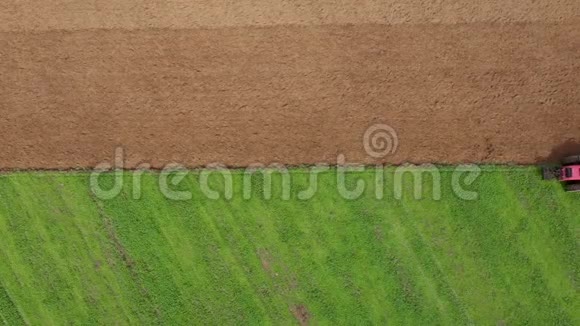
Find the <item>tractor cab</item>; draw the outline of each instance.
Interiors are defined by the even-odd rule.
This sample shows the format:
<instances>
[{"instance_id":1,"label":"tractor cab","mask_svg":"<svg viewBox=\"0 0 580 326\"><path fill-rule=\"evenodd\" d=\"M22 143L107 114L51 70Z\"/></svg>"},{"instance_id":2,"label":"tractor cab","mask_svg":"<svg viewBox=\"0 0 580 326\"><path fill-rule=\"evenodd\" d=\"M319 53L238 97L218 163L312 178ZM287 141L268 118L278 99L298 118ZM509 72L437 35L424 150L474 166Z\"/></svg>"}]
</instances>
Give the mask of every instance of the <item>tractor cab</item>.
<instances>
[{"instance_id":1,"label":"tractor cab","mask_svg":"<svg viewBox=\"0 0 580 326\"><path fill-rule=\"evenodd\" d=\"M566 191L571 192L580 192L580 155L575 155L563 159L560 166L552 166L543 168L543 175L544 179L558 179L565 187Z\"/></svg>"},{"instance_id":2,"label":"tractor cab","mask_svg":"<svg viewBox=\"0 0 580 326\"><path fill-rule=\"evenodd\" d=\"M571 166L566 166L562 168L560 175L560 181L564 182L573 181L580 181L580 165L573 165Z\"/></svg>"}]
</instances>

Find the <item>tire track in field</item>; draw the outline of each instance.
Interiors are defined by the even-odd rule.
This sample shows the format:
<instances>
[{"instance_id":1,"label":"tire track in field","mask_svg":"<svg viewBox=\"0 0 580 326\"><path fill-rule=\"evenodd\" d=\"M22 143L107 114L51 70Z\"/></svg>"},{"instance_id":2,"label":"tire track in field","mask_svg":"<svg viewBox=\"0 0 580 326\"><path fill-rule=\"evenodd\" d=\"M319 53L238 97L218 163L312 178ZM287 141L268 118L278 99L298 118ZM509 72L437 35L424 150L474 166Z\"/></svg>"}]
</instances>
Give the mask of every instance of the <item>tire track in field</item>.
<instances>
[{"instance_id":1,"label":"tire track in field","mask_svg":"<svg viewBox=\"0 0 580 326\"><path fill-rule=\"evenodd\" d=\"M105 212L104 204L98 199L97 199L92 190L89 191L89 196L95 205L104 227L109 240L110 240L116 250L117 254L129 272L134 282L146 301L154 308L152 312L159 323L161 320L161 312L145 286L141 280L137 268L136 263L132 258L122 243L116 232L112 218Z\"/></svg>"},{"instance_id":2,"label":"tire track in field","mask_svg":"<svg viewBox=\"0 0 580 326\"><path fill-rule=\"evenodd\" d=\"M20 311L18 307L12 299L7 291L4 286L0 283L0 316L5 325L28 324L23 316Z\"/></svg>"}]
</instances>

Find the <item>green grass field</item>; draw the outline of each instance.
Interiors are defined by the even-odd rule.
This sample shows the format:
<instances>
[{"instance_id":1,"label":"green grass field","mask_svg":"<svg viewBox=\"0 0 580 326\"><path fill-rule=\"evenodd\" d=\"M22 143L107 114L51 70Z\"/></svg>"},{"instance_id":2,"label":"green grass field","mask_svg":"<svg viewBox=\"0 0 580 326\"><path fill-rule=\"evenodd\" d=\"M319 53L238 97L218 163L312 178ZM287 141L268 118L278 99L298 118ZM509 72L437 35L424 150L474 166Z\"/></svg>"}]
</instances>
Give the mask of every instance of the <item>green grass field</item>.
<instances>
[{"instance_id":1,"label":"green grass field","mask_svg":"<svg viewBox=\"0 0 580 326\"><path fill-rule=\"evenodd\" d=\"M348 323L410 324L419 325L497 324L580 325L579 267L580 194L566 194L558 183L542 181L536 169L524 167L488 167L469 189L479 192L479 200L463 201L451 192L451 171L443 172L442 199L413 199L410 176L405 178L404 198L396 200L387 180L384 199L375 199L372 173L349 174L349 185L360 177L369 183L365 194L357 200L344 200L336 190L335 171L321 174L318 192L310 201L298 200L295 194L309 183L302 170L292 171L292 199L284 202L276 185L272 200L263 199L255 187L253 199L242 199L242 175L234 176L235 191L232 200L206 200L199 189L198 174L190 175L178 188L193 190L193 199L186 201L166 200L157 187L158 174L144 174L142 199L132 199L131 178L127 173L123 193L113 200L98 200L89 190L89 177L83 173L17 173L0 175L0 318L5 324L74 324L239 323L297 324L301 321L315 324ZM211 185L218 186L221 178L214 174Z\"/></svg>"}]
</instances>

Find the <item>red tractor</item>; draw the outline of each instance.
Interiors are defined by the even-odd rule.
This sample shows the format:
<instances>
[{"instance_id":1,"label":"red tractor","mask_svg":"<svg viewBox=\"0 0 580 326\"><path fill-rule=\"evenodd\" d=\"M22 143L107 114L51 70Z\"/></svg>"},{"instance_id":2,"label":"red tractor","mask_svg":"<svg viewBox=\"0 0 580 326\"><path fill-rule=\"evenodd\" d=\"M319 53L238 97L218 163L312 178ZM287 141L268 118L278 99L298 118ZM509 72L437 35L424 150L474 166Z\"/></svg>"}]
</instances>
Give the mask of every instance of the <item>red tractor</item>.
<instances>
[{"instance_id":1,"label":"red tractor","mask_svg":"<svg viewBox=\"0 0 580 326\"><path fill-rule=\"evenodd\" d=\"M564 184L566 191L571 192L580 192L580 155L573 156L569 156L562 160L561 166L551 167L543 167L543 176L545 180L552 179L557 179Z\"/></svg>"}]
</instances>

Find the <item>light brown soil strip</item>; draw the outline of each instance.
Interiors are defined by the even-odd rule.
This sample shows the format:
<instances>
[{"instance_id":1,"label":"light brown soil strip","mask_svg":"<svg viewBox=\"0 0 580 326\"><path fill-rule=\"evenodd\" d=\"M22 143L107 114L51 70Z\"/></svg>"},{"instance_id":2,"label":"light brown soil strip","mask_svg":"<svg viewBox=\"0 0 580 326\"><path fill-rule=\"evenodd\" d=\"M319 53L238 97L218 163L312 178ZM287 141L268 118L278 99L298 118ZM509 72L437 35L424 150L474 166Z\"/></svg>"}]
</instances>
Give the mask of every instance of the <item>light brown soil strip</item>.
<instances>
[{"instance_id":1,"label":"light brown soil strip","mask_svg":"<svg viewBox=\"0 0 580 326\"><path fill-rule=\"evenodd\" d=\"M175 161L193 167L215 162L238 166L276 161L288 164L336 163L336 155L343 152L351 162L374 163L361 146L363 133L373 123L387 123L397 130L401 143L396 155L387 157L384 162L500 162L533 163L563 142L580 140L580 21L560 24L378 25L246 28L205 30L91 31L31 33L0 33L0 169L47 169L88 168L105 159L110 161L116 146L125 146L129 168L144 160L158 166Z\"/></svg>"},{"instance_id":2,"label":"light brown soil strip","mask_svg":"<svg viewBox=\"0 0 580 326\"><path fill-rule=\"evenodd\" d=\"M195 1L177 0L97 0L93 1L79 0L1 0L0 5L0 31L26 31L75 30L104 28L129 29L167 28L176 29L187 29L203 27L219 28L223 27L293 25L358 24L368 23L387 24L462 23L485 22L519 23L528 22L561 22L567 20L580 18L580 2L576 0L487 0L483 1L463 0L447 0L443 1L423 0L280 0L199 0Z\"/></svg>"}]
</instances>

